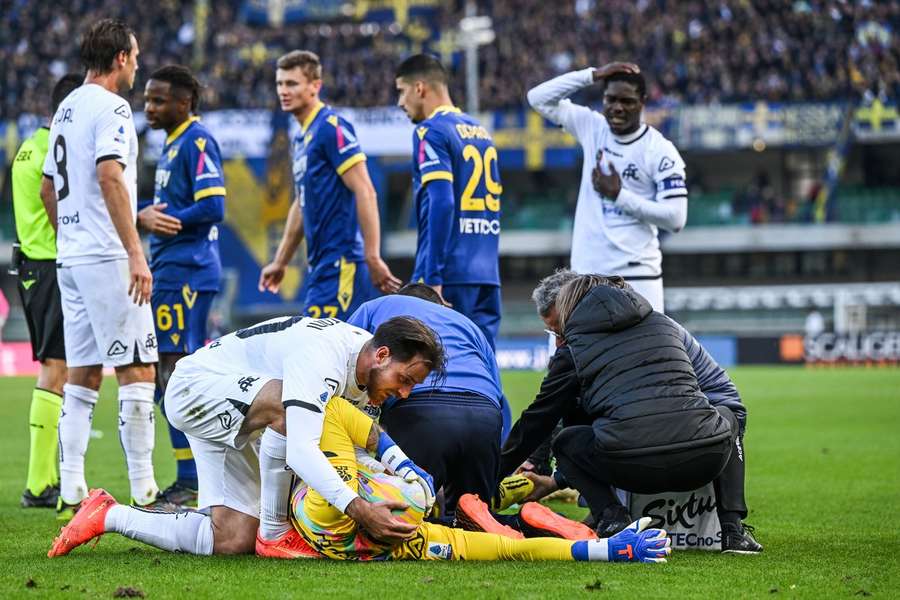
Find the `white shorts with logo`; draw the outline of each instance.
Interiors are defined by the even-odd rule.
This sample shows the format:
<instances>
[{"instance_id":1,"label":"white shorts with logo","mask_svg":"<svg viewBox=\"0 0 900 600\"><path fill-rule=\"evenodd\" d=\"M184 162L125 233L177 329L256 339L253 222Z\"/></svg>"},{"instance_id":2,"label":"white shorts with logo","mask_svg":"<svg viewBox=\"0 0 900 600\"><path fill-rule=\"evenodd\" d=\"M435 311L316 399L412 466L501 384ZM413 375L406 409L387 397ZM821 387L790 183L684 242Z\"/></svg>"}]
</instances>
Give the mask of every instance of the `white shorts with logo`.
<instances>
[{"instance_id":1,"label":"white shorts with logo","mask_svg":"<svg viewBox=\"0 0 900 600\"><path fill-rule=\"evenodd\" d=\"M139 306L134 303L128 293L130 278L127 258L102 262L57 268L63 316L66 359L68 367L100 365L115 367L138 363L154 363L158 361L157 345L151 308L149 303Z\"/></svg>"},{"instance_id":2,"label":"white shorts with logo","mask_svg":"<svg viewBox=\"0 0 900 600\"><path fill-rule=\"evenodd\" d=\"M259 518L260 481L258 455L258 432L239 435L244 418L254 398L271 377L253 374L222 374L199 368L187 359L181 359L167 384L165 399L166 416L170 424L185 433L191 447L198 474L198 508L202 509L214 506L223 506Z\"/></svg>"}]
</instances>

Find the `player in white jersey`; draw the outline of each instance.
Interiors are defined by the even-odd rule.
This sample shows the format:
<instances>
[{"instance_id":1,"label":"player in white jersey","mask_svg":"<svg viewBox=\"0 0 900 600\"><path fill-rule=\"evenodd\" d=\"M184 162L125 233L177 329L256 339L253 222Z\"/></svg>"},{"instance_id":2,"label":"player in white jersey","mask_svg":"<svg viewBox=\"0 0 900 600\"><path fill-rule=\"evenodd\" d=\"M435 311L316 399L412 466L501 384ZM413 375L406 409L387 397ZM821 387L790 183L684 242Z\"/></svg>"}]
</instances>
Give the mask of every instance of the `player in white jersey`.
<instances>
[{"instance_id":1,"label":"player in white jersey","mask_svg":"<svg viewBox=\"0 0 900 600\"><path fill-rule=\"evenodd\" d=\"M84 84L63 99L52 120L41 192L46 205L56 208L50 219L57 229L57 266L63 313L65 346L69 369L59 427L60 473L61 491L57 517L67 521L88 491L84 473L84 460L104 365L115 367L119 388L119 432L127 463L133 504L148 505L156 501L158 492L151 458L154 444L153 395L157 347L149 301L152 279L135 226L138 144L129 103L117 94L133 87L139 49L134 33L121 21L101 20L92 25L83 38L81 54L87 73Z\"/></svg>"},{"instance_id":2,"label":"player in white jersey","mask_svg":"<svg viewBox=\"0 0 900 600\"><path fill-rule=\"evenodd\" d=\"M104 532L116 532L167 550L209 555L256 552L268 557L295 558L308 548L288 519L292 471L333 506L356 521L374 538L399 542L413 535L416 527L393 517L390 510L406 508L401 502L366 502L347 483L351 477L335 470L319 446L327 405L334 396L341 396L362 408L367 402L376 407L390 396L403 398L433 370L443 374L446 356L437 335L420 320L398 316L383 323L373 334L335 319L315 319L298 316L275 318L222 337L179 361L166 389L166 413L172 424L186 434L197 464L200 512L182 513L148 512L116 504L104 490L93 490L86 504L55 541L49 556L58 556ZM395 446L379 458L388 470L420 483L433 502L433 484L429 475L417 467Z\"/></svg>"},{"instance_id":3,"label":"player in white jersey","mask_svg":"<svg viewBox=\"0 0 900 600\"><path fill-rule=\"evenodd\" d=\"M537 86L528 92L528 101L535 110L576 137L583 149L584 161L575 218L571 254L571 267L576 272L620 275L658 311L663 312L662 258L658 238L659 228L676 233L684 227L687 215L687 190L685 184L685 165L675 146L658 131L640 120L646 96L646 84L637 66L629 63L611 63L598 69L590 68L565 74ZM567 96L598 82L605 82L603 113L573 103Z\"/></svg>"}]
</instances>

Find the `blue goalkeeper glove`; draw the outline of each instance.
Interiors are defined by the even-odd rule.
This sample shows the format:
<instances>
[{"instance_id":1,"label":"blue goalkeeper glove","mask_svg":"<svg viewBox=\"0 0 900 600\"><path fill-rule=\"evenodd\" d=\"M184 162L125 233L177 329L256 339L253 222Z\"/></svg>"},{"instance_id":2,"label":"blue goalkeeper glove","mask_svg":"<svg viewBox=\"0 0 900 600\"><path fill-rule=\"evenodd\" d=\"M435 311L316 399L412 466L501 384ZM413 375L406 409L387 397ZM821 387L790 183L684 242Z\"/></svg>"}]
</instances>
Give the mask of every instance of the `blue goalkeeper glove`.
<instances>
[{"instance_id":1,"label":"blue goalkeeper glove","mask_svg":"<svg viewBox=\"0 0 900 600\"><path fill-rule=\"evenodd\" d=\"M404 453L390 437L387 433L382 431L379 436L376 452L376 457L390 474L396 475L408 482L418 482L423 489L425 497L425 515L429 513L435 501L435 490L432 476L418 466L410 459Z\"/></svg>"},{"instance_id":2,"label":"blue goalkeeper glove","mask_svg":"<svg viewBox=\"0 0 900 600\"><path fill-rule=\"evenodd\" d=\"M653 528L647 529L652 520L649 516L633 522L624 530L607 539L608 561L613 562L645 562L664 563L671 552L671 541L668 537L665 530Z\"/></svg>"}]
</instances>

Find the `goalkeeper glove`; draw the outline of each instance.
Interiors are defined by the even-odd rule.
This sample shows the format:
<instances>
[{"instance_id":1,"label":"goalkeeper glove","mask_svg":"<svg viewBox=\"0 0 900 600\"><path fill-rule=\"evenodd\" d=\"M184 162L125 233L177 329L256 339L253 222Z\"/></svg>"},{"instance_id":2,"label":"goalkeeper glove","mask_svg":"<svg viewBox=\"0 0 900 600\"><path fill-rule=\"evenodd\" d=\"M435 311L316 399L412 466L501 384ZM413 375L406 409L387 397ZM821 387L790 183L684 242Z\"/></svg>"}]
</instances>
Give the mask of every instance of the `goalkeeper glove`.
<instances>
[{"instance_id":1,"label":"goalkeeper glove","mask_svg":"<svg viewBox=\"0 0 900 600\"><path fill-rule=\"evenodd\" d=\"M419 467L410 459L404 453L390 437L387 433L382 431L379 436L376 453L376 457L390 474L396 475L408 482L418 482L423 489L425 496L425 515L429 513L435 501L435 492L433 478L425 471Z\"/></svg>"},{"instance_id":2,"label":"goalkeeper glove","mask_svg":"<svg viewBox=\"0 0 900 600\"><path fill-rule=\"evenodd\" d=\"M631 523L627 528L607 539L608 561L613 562L647 562L664 563L671 552L671 541L664 530L655 528L647 529L652 519L647 516Z\"/></svg>"}]
</instances>

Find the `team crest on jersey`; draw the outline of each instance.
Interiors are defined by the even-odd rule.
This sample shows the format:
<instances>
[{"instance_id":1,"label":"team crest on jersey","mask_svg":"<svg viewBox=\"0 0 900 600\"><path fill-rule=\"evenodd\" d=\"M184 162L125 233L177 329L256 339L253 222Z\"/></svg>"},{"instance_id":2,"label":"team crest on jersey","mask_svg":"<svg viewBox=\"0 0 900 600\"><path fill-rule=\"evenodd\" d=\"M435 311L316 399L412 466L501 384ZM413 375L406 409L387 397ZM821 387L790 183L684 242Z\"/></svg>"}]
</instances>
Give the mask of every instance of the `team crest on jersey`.
<instances>
[{"instance_id":1,"label":"team crest on jersey","mask_svg":"<svg viewBox=\"0 0 900 600\"><path fill-rule=\"evenodd\" d=\"M423 140L419 146L418 161L420 169L440 164L440 161L438 155L427 141Z\"/></svg>"},{"instance_id":2,"label":"team crest on jersey","mask_svg":"<svg viewBox=\"0 0 900 600\"><path fill-rule=\"evenodd\" d=\"M622 173L622 179L630 179L634 181L638 181L638 171L637 166L633 163L629 163Z\"/></svg>"},{"instance_id":3,"label":"team crest on jersey","mask_svg":"<svg viewBox=\"0 0 900 600\"><path fill-rule=\"evenodd\" d=\"M671 159L667 157L663 157L660 162L658 168L658 172L662 172L666 170L670 169L675 166L675 162Z\"/></svg>"},{"instance_id":4,"label":"team crest on jersey","mask_svg":"<svg viewBox=\"0 0 900 600\"><path fill-rule=\"evenodd\" d=\"M179 148L177 146L176 148L170 149L167 154L168 160L170 161L174 160L178 153Z\"/></svg>"}]
</instances>

